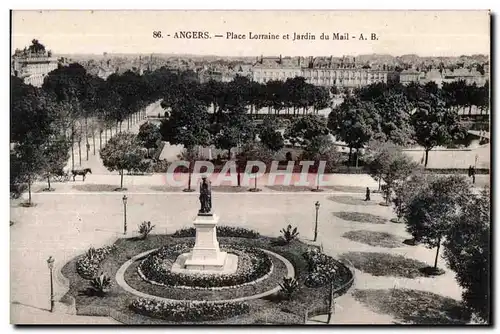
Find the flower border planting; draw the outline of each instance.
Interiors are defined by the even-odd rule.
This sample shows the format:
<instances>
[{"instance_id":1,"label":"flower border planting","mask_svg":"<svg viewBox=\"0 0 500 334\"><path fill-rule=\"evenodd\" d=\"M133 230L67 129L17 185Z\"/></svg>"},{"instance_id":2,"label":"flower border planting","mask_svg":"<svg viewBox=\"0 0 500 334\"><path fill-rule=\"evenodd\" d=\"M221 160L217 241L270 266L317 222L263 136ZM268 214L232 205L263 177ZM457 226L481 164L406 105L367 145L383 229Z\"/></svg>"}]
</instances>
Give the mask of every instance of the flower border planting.
<instances>
[{"instance_id":1,"label":"flower border planting","mask_svg":"<svg viewBox=\"0 0 500 334\"><path fill-rule=\"evenodd\" d=\"M203 274L189 275L182 273L176 273L171 271L164 265L165 261L174 261L180 255L187 252L193 247L193 242L178 244L172 247L168 246L163 247L149 256L141 262L138 268L139 275L144 279L149 282L156 285L185 289L208 289L213 290L227 288L234 288L255 283L264 279L269 276L273 269L273 265L268 255L262 250L234 245L221 245L222 250L232 253L234 253L240 257L247 255L254 256L250 258L251 264L245 268L238 264L238 270L235 274L219 275L209 275Z\"/></svg>"},{"instance_id":2,"label":"flower border planting","mask_svg":"<svg viewBox=\"0 0 500 334\"><path fill-rule=\"evenodd\" d=\"M309 272L305 280L305 285L309 287L320 287L326 285L331 280L335 278L342 278L339 280L334 280L338 282L349 281L353 278L353 273L345 266L333 258L327 255L322 253L317 249L313 249L306 251L303 255L304 259L308 262Z\"/></svg>"},{"instance_id":3,"label":"flower border planting","mask_svg":"<svg viewBox=\"0 0 500 334\"><path fill-rule=\"evenodd\" d=\"M146 298L137 298L130 304L130 308L139 314L162 319L169 321L192 321L197 322L207 320L219 320L244 314L249 312L250 308L248 304L243 302L225 302L221 303L205 302L170 302Z\"/></svg>"},{"instance_id":4,"label":"flower border planting","mask_svg":"<svg viewBox=\"0 0 500 334\"><path fill-rule=\"evenodd\" d=\"M91 247L86 254L79 258L76 264L76 269L78 273L82 278L89 279L93 279L97 275L101 263L114 249L114 245L110 246L106 246L101 248L94 249L96 248Z\"/></svg>"},{"instance_id":5,"label":"flower border planting","mask_svg":"<svg viewBox=\"0 0 500 334\"><path fill-rule=\"evenodd\" d=\"M254 239L260 237L259 233L253 230L240 227L226 226L216 226L216 232L218 237L230 237L245 238L249 238ZM172 236L172 237L176 238L195 237L196 233L196 229L193 227L188 228L184 228L176 231Z\"/></svg>"}]
</instances>

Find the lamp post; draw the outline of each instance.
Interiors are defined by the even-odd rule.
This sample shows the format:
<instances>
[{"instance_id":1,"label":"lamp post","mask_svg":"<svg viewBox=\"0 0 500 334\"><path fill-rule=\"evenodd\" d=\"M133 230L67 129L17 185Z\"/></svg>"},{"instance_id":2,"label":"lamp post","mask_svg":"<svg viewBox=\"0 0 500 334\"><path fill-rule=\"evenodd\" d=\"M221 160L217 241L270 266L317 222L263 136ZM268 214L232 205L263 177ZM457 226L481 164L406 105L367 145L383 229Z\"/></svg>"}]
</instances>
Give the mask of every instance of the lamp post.
<instances>
[{"instance_id":1,"label":"lamp post","mask_svg":"<svg viewBox=\"0 0 500 334\"><path fill-rule=\"evenodd\" d=\"M124 235L126 235L127 231L127 210L126 212L127 204L127 199L128 199L126 195L124 195L122 199L124 207Z\"/></svg>"},{"instance_id":2,"label":"lamp post","mask_svg":"<svg viewBox=\"0 0 500 334\"><path fill-rule=\"evenodd\" d=\"M54 308L55 304L54 297L53 278L54 259L51 255L47 260L47 264L49 269L50 275L50 312L54 312Z\"/></svg>"},{"instance_id":3,"label":"lamp post","mask_svg":"<svg viewBox=\"0 0 500 334\"><path fill-rule=\"evenodd\" d=\"M315 204L316 213L315 220L314 240L315 243L317 241L318 227L318 213L320 206L320 204L318 200Z\"/></svg>"}]
</instances>

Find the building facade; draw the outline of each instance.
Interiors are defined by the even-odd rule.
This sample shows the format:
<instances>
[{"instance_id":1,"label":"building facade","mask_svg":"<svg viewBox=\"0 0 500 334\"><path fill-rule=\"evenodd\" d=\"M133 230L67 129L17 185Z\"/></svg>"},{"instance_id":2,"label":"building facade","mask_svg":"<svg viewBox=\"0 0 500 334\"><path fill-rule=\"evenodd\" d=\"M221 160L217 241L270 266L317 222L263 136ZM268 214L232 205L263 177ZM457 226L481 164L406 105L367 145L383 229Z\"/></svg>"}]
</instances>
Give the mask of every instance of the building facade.
<instances>
[{"instance_id":1,"label":"building facade","mask_svg":"<svg viewBox=\"0 0 500 334\"><path fill-rule=\"evenodd\" d=\"M356 88L379 82L387 83L389 71L381 69L373 69L369 67L357 65L352 62L333 62L332 57L324 59L316 59L310 56L307 61L302 57L292 59L288 57L283 58L279 57L264 58L262 57L258 58L252 69L253 75L253 80L260 83L264 83L274 80L283 81L297 77L304 77L308 83L320 86L335 86L339 88Z\"/></svg>"},{"instance_id":2,"label":"building facade","mask_svg":"<svg viewBox=\"0 0 500 334\"><path fill-rule=\"evenodd\" d=\"M46 54L42 55L30 55L14 56L12 67L12 74L24 80L25 83L38 87L42 86L44 79L48 73L58 68L58 59L50 56Z\"/></svg>"}]
</instances>

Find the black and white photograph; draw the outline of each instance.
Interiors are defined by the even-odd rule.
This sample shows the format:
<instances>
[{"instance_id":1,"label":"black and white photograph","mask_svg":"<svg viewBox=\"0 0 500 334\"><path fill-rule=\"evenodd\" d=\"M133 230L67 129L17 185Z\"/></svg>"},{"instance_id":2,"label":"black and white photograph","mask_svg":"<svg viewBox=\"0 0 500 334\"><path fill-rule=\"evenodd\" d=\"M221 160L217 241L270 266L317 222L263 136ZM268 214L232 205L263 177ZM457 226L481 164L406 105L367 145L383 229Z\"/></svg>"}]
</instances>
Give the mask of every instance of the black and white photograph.
<instances>
[{"instance_id":1,"label":"black and white photograph","mask_svg":"<svg viewBox=\"0 0 500 334\"><path fill-rule=\"evenodd\" d=\"M246 326L427 325L492 325L492 250L490 188L491 12L487 10L380 10L376 11L292 10L10 10L10 152L10 208L9 229L10 323L14 325L242 325Z\"/></svg>"}]
</instances>

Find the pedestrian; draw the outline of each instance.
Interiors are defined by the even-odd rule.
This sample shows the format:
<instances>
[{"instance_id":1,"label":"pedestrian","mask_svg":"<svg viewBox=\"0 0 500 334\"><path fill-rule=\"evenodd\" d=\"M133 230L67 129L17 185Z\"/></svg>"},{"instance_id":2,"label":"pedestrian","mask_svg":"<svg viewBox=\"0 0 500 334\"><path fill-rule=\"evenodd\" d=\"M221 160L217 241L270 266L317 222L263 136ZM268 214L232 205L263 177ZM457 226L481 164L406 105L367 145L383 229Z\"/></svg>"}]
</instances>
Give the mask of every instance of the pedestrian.
<instances>
[{"instance_id":1,"label":"pedestrian","mask_svg":"<svg viewBox=\"0 0 500 334\"><path fill-rule=\"evenodd\" d=\"M366 189L366 194L365 201L370 201L370 190L368 186Z\"/></svg>"}]
</instances>

